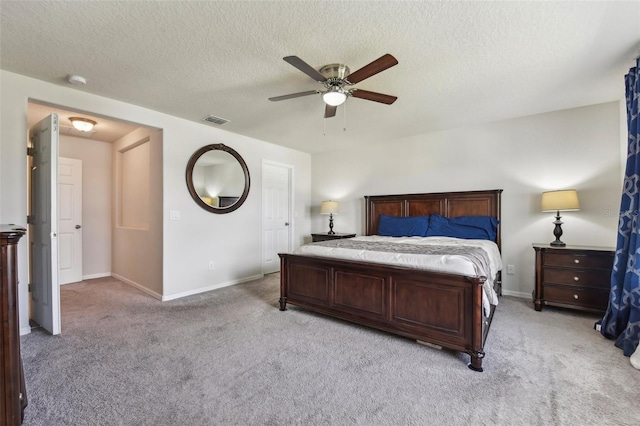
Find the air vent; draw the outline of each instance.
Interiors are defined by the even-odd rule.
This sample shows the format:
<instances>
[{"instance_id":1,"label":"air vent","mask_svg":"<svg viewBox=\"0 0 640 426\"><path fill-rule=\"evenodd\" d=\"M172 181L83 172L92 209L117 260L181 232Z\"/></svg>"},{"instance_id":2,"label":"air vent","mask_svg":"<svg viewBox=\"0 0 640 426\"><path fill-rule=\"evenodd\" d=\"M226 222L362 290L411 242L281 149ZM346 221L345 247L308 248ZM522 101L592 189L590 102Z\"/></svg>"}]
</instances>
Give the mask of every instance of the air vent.
<instances>
[{"instance_id":1,"label":"air vent","mask_svg":"<svg viewBox=\"0 0 640 426\"><path fill-rule=\"evenodd\" d=\"M219 125L222 125L229 122L229 120L215 116L211 115L206 117L202 120L209 122Z\"/></svg>"}]
</instances>

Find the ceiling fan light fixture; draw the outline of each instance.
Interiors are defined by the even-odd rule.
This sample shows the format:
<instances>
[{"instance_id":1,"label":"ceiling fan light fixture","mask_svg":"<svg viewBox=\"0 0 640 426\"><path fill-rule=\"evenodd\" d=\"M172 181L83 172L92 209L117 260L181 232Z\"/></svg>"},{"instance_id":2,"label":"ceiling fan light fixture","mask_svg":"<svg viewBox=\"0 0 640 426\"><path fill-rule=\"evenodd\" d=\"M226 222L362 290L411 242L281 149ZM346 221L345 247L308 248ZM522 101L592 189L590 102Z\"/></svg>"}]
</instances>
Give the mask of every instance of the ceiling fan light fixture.
<instances>
[{"instance_id":1,"label":"ceiling fan light fixture","mask_svg":"<svg viewBox=\"0 0 640 426\"><path fill-rule=\"evenodd\" d=\"M338 87L332 87L326 92L322 96L324 101L327 105L334 106L338 106L344 103L347 99L347 95L344 90Z\"/></svg>"},{"instance_id":2,"label":"ceiling fan light fixture","mask_svg":"<svg viewBox=\"0 0 640 426\"><path fill-rule=\"evenodd\" d=\"M98 123L88 118L76 117L70 117L69 119L74 127L75 128L80 131L87 132L92 131L93 127Z\"/></svg>"}]
</instances>

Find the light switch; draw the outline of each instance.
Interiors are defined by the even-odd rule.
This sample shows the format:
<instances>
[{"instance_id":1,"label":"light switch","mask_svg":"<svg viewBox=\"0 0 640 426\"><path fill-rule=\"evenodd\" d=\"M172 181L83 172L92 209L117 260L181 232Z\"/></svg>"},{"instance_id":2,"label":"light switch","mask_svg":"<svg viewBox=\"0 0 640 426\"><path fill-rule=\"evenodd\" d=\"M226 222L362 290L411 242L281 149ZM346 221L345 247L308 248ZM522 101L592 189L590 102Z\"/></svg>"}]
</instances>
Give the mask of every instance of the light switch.
<instances>
[{"instance_id":1,"label":"light switch","mask_svg":"<svg viewBox=\"0 0 640 426\"><path fill-rule=\"evenodd\" d=\"M180 211L176 210L170 210L170 220L179 220L180 218Z\"/></svg>"}]
</instances>

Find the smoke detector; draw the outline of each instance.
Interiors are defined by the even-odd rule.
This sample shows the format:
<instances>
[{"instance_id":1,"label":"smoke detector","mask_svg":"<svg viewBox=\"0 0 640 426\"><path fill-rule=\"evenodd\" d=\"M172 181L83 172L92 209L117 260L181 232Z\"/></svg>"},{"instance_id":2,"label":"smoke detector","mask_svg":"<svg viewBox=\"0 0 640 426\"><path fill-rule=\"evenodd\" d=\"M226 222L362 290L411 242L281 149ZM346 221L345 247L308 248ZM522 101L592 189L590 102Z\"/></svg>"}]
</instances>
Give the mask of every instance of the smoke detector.
<instances>
[{"instance_id":1,"label":"smoke detector","mask_svg":"<svg viewBox=\"0 0 640 426\"><path fill-rule=\"evenodd\" d=\"M86 80L84 77L77 75L68 75L67 80L70 83L74 85L85 85L87 81Z\"/></svg>"}]
</instances>

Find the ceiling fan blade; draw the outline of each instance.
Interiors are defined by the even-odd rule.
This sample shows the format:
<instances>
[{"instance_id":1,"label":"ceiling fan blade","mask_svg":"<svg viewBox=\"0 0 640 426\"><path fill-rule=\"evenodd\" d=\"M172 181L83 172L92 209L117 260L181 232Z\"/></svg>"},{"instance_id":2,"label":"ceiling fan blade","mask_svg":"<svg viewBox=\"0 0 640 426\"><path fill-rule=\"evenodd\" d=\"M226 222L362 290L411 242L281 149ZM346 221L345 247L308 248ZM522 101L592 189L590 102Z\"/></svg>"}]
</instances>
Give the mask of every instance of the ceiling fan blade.
<instances>
[{"instance_id":1,"label":"ceiling fan blade","mask_svg":"<svg viewBox=\"0 0 640 426\"><path fill-rule=\"evenodd\" d=\"M390 105L394 103L398 97L389 95L358 89L352 89L351 95L354 97L386 104Z\"/></svg>"},{"instance_id":2,"label":"ceiling fan blade","mask_svg":"<svg viewBox=\"0 0 640 426\"><path fill-rule=\"evenodd\" d=\"M319 82L323 82L327 80L320 72L315 69L298 57L296 56L289 56L282 58L287 62L298 69L306 74L315 80Z\"/></svg>"},{"instance_id":3,"label":"ceiling fan blade","mask_svg":"<svg viewBox=\"0 0 640 426\"><path fill-rule=\"evenodd\" d=\"M326 104L324 118L330 118L335 116L336 114L337 106L333 106Z\"/></svg>"},{"instance_id":4,"label":"ceiling fan blade","mask_svg":"<svg viewBox=\"0 0 640 426\"><path fill-rule=\"evenodd\" d=\"M371 63L348 75L346 79L350 84L355 84L374 75L387 69L399 63L396 58L389 54L386 54Z\"/></svg>"},{"instance_id":5,"label":"ceiling fan blade","mask_svg":"<svg viewBox=\"0 0 640 426\"><path fill-rule=\"evenodd\" d=\"M331 106L333 105L326 104L324 108L324 118L328 118L335 117L336 115L336 110L339 108L336 106Z\"/></svg>"},{"instance_id":6,"label":"ceiling fan blade","mask_svg":"<svg viewBox=\"0 0 640 426\"><path fill-rule=\"evenodd\" d=\"M310 91L300 92L292 94L268 98L271 101L278 101L290 99L309 95L321 93L317 90L312 90Z\"/></svg>"}]
</instances>

